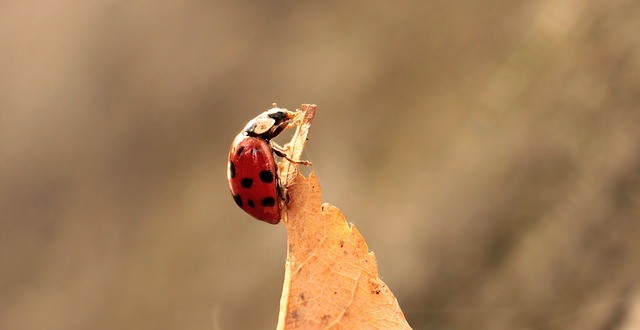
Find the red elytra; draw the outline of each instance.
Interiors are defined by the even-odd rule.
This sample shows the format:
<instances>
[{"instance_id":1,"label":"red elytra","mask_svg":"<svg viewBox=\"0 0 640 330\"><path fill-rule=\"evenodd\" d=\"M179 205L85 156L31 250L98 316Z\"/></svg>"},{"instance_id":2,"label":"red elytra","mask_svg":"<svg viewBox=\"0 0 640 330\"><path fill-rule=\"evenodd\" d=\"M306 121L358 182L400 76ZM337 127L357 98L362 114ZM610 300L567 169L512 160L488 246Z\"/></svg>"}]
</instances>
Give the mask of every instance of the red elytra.
<instances>
[{"instance_id":1,"label":"red elytra","mask_svg":"<svg viewBox=\"0 0 640 330\"><path fill-rule=\"evenodd\" d=\"M277 168L272 149L268 143L263 139L255 137L246 136L241 132L232 145L230 150L228 162L229 170L229 186L236 204L247 213L260 220L276 225L280 219L280 198L277 183Z\"/></svg>"},{"instance_id":2,"label":"red elytra","mask_svg":"<svg viewBox=\"0 0 640 330\"><path fill-rule=\"evenodd\" d=\"M228 177L229 187L234 200L240 208L257 219L276 225L280 221L281 215L280 201L284 198L280 193L279 181L277 175L277 166L275 161L274 152L280 156L285 156L282 151L275 150L270 141L274 137L281 133L291 122L296 114L287 110L275 107L262 113L247 123L245 127L236 137L231 146L228 159Z\"/></svg>"}]
</instances>

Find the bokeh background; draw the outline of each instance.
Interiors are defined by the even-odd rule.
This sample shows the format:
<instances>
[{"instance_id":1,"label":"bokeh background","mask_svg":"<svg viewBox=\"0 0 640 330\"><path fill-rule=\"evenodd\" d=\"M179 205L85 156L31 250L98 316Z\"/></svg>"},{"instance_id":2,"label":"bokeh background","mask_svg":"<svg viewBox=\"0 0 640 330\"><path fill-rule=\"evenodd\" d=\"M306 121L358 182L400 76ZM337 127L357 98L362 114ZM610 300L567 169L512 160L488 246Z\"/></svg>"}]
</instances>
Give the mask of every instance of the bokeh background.
<instances>
[{"instance_id":1,"label":"bokeh background","mask_svg":"<svg viewBox=\"0 0 640 330\"><path fill-rule=\"evenodd\" d=\"M381 275L394 293L414 329L640 329L640 3L632 0L436 1L122 1L31 1L0 2L0 329L273 329L276 324L286 253L285 227L256 222L237 208L228 193L225 163L230 142L247 121L275 102L292 110L304 103L317 103L319 108L305 153L321 181L325 200L341 208L348 220L358 227L377 256Z\"/></svg>"}]
</instances>

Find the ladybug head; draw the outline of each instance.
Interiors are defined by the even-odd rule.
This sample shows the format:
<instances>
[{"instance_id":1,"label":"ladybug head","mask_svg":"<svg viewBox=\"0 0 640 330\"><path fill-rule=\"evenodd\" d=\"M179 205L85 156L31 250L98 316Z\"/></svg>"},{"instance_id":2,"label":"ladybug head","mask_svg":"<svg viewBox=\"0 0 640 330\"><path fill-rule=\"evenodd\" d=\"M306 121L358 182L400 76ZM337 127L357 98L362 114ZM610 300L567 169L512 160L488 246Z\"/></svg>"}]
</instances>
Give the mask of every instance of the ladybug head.
<instances>
[{"instance_id":1,"label":"ladybug head","mask_svg":"<svg viewBox=\"0 0 640 330\"><path fill-rule=\"evenodd\" d=\"M262 138L266 140L273 138L283 131L287 126L295 118L295 113L281 108L273 108L262 113L248 122L243 131L248 135Z\"/></svg>"}]
</instances>

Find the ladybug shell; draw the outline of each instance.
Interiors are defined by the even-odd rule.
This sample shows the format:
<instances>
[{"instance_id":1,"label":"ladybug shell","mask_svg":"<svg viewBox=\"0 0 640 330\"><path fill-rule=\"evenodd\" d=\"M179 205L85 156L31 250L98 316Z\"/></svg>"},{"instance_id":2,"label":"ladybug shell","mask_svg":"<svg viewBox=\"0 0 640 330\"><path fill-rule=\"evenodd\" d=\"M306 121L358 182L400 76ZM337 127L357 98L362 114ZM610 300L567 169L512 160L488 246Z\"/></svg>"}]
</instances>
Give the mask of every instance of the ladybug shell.
<instances>
[{"instance_id":1,"label":"ladybug shell","mask_svg":"<svg viewBox=\"0 0 640 330\"><path fill-rule=\"evenodd\" d=\"M247 136L240 132L234 141L229 152L228 165L228 178L230 190L236 204L247 213L260 220L276 225L280 220L280 209L276 175L277 169L273 152L267 141L261 138Z\"/></svg>"}]
</instances>

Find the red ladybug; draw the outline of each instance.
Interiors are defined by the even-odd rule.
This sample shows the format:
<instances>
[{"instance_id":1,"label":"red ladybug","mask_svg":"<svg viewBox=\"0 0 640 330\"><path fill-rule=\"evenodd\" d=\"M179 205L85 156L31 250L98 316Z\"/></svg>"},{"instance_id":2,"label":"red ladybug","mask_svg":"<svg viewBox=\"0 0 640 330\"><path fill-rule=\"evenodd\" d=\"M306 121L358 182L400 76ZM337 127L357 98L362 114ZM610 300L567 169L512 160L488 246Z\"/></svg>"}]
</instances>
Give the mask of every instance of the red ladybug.
<instances>
[{"instance_id":1,"label":"red ladybug","mask_svg":"<svg viewBox=\"0 0 640 330\"><path fill-rule=\"evenodd\" d=\"M228 169L227 174L230 190L234 200L239 207L249 214L258 219L276 225L280 220L280 200L284 198L281 193L274 154L282 157L286 157L282 149L269 140L281 133L294 119L296 113L283 109L275 107L262 113L247 123L245 127L236 137L231 146L228 159Z\"/></svg>"}]
</instances>

